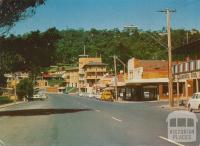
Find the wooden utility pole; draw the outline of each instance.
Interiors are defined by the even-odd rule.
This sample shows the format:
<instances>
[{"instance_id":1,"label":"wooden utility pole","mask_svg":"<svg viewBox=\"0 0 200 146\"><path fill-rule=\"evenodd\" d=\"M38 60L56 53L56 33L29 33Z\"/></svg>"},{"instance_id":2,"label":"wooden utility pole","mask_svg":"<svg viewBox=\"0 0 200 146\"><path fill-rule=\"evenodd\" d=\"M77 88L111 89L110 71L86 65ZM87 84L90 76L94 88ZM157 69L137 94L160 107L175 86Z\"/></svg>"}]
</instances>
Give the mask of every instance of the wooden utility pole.
<instances>
[{"instance_id":1,"label":"wooden utility pole","mask_svg":"<svg viewBox=\"0 0 200 146\"><path fill-rule=\"evenodd\" d=\"M113 56L114 62L114 67L115 77L114 81L115 87L115 92L116 100L118 100L118 96L117 85L117 66L116 59L116 55Z\"/></svg>"},{"instance_id":2,"label":"wooden utility pole","mask_svg":"<svg viewBox=\"0 0 200 146\"><path fill-rule=\"evenodd\" d=\"M126 71L126 67L127 67L125 63L120 59L118 59L120 58L116 56L116 58L123 66L124 70L123 71L125 76Z\"/></svg>"},{"instance_id":3,"label":"wooden utility pole","mask_svg":"<svg viewBox=\"0 0 200 146\"><path fill-rule=\"evenodd\" d=\"M170 14L173 12L175 12L175 10L168 9L164 9L166 10L162 10L158 12L164 12L166 14L167 20L167 26L168 42L168 80L169 78L168 85L169 101L170 106L172 107L174 106L173 91L173 84L172 69L172 56L171 49L172 51L171 38L171 23L170 18L171 20Z\"/></svg>"},{"instance_id":4,"label":"wooden utility pole","mask_svg":"<svg viewBox=\"0 0 200 146\"><path fill-rule=\"evenodd\" d=\"M189 32L187 30L186 37L187 45L189 42Z\"/></svg>"},{"instance_id":5,"label":"wooden utility pole","mask_svg":"<svg viewBox=\"0 0 200 146\"><path fill-rule=\"evenodd\" d=\"M97 66L95 69L95 94L97 94Z\"/></svg>"}]
</instances>

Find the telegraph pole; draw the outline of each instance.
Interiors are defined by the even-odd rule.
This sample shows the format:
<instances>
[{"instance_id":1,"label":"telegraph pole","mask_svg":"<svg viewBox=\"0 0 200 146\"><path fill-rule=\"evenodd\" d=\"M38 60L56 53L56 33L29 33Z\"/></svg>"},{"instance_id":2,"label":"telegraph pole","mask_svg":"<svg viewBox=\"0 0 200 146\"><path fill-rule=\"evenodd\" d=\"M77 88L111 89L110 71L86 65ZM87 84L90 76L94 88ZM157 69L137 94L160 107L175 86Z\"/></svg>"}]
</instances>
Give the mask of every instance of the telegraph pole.
<instances>
[{"instance_id":1,"label":"telegraph pole","mask_svg":"<svg viewBox=\"0 0 200 146\"><path fill-rule=\"evenodd\" d=\"M117 71L116 58L117 58L115 54L113 57L114 61L114 67L115 77L114 81L115 87L115 92L116 100L118 100L118 96L117 85Z\"/></svg>"},{"instance_id":2,"label":"telegraph pole","mask_svg":"<svg viewBox=\"0 0 200 146\"><path fill-rule=\"evenodd\" d=\"M126 64L115 55L111 56L109 56L113 58L114 64L114 75L115 73L114 82L114 87L116 98L116 100L118 100L118 96L117 85L118 81L117 74L117 59L124 67L124 80L125 80L126 66L127 68Z\"/></svg>"},{"instance_id":3,"label":"telegraph pole","mask_svg":"<svg viewBox=\"0 0 200 146\"><path fill-rule=\"evenodd\" d=\"M188 30L186 36L187 41L187 45L189 42L189 34Z\"/></svg>"},{"instance_id":4,"label":"telegraph pole","mask_svg":"<svg viewBox=\"0 0 200 146\"><path fill-rule=\"evenodd\" d=\"M170 14L177 11L170 9L164 9L166 10L162 10L158 12L164 12L166 14L167 20L167 26L168 42L168 80L169 78L168 86L169 102L170 106L172 107L174 106L173 91L173 84L172 69L172 56L171 49L172 51L171 38L171 19L170 21L171 17Z\"/></svg>"},{"instance_id":5,"label":"telegraph pole","mask_svg":"<svg viewBox=\"0 0 200 146\"><path fill-rule=\"evenodd\" d=\"M95 94L97 94L97 66L95 69Z\"/></svg>"}]
</instances>

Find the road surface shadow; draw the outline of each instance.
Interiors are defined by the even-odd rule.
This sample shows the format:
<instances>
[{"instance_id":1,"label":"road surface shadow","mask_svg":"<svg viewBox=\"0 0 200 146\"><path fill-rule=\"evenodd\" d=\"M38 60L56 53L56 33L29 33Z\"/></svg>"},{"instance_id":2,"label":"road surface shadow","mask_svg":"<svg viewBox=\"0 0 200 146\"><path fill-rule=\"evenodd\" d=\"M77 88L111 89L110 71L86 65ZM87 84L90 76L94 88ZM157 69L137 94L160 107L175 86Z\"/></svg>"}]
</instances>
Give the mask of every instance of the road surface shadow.
<instances>
[{"instance_id":1,"label":"road surface shadow","mask_svg":"<svg viewBox=\"0 0 200 146\"><path fill-rule=\"evenodd\" d=\"M93 111L90 109L23 109L25 110L20 110L0 111L0 117L5 116L30 116L45 115L59 114L74 113L88 111Z\"/></svg>"}]
</instances>

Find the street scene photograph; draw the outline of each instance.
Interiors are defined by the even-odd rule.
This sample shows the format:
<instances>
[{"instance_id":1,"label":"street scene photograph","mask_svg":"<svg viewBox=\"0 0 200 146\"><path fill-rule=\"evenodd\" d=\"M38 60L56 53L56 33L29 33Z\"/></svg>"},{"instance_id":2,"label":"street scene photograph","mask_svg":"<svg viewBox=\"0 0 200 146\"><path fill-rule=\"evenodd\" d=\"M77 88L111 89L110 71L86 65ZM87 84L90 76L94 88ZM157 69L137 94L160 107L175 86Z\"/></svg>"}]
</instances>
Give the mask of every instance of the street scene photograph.
<instances>
[{"instance_id":1,"label":"street scene photograph","mask_svg":"<svg viewBox=\"0 0 200 146\"><path fill-rule=\"evenodd\" d=\"M200 146L200 0L0 0L0 146Z\"/></svg>"}]
</instances>

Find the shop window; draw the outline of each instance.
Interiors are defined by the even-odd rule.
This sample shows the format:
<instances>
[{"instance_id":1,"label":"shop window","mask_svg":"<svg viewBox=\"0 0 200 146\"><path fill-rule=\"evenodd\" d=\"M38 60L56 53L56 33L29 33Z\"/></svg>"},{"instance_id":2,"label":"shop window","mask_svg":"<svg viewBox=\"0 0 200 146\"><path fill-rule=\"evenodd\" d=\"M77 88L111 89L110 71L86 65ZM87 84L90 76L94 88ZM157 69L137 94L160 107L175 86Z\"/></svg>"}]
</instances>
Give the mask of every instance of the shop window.
<instances>
[{"instance_id":1,"label":"shop window","mask_svg":"<svg viewBox=\"0 0 200 146\"><path fill-rule=\"evenodd\" d=\"M172 68L172 73L175 74L174 69L175 71L175 64Z\"/></svg>"},{"instance_id":2,"label":"shop window","mask_svg":"<svg viewBox=\"0 0 200 146\"><path fill-rule=\"evenodd\" d=\"M178 73L178 65L175 65L174 70L175 74Z\"/></svg>"},{"instance_id":3,"label":"shop window","mask_svg":"<svg viewBox=\"0 0 200 146\"><path fill-rule=\"evenodd\" d=\"M194 61L191 61L190 64L190 71L193 71L195 69L194 66Z\"/></svg>"},{"instance_id":4,"label":"shop window","mask_svg":"<svg viewBox=\"0 0 200 146\"><path fill-rule=\"evenodd\" d=\"M196 69L199 70L200 70L200 60L197 60L196 63Z\"/></svg>"},{"instance_id":5,"label":"shop window","mask_svg":"<svg viewBox=\"0 0 200 146\"><path fill-rule=\"evenodd\" d=\"M168 85L166 84L164 85L163 86L163 94L164 96L168 96Z\"/></svg>"},{"instance_id":6,"label":"shop window","mask_svg":"<svg viewBox=\"0 0 200 146\"><path fill-rule=\"evenodd\" d=\"M183 71L183 64L180 64L179 67L179 72L182 73Z\"/></svg>"},{"instance_id":7,"label":"shop window","mask_svg":"<svg viewBox=\"0 0 200 146\"><path fill-rule=\"evenodd\" d=\"M188 72L189 70L189 63L185 63L185 72Z\"/></svg>"}]
</instances>

